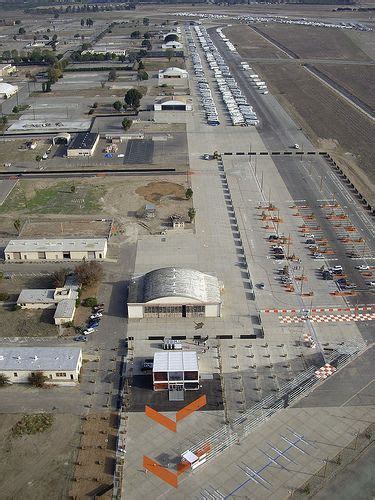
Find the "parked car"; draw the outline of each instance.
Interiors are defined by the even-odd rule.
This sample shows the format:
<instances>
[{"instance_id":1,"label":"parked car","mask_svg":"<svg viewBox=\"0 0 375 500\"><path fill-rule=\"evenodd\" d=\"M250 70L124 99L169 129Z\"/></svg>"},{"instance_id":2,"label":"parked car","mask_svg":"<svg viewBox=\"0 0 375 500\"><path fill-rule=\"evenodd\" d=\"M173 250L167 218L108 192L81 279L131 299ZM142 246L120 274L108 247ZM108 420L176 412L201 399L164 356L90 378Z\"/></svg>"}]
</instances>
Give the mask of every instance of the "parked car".
<instances>
[{"instance_id":1,"label":"parked car","mask_svg":"<svg viewBox=\"0 0 375 500\"><path fill-rule=\"evenodd\" d=\"M98 327L99 325L99 320L90 320L88 324L88 328L90 329L94 329Z\"/></svg>"},{"instance_id":2,"label":"parked car","mask_svg":"<svg viewBox=\"0 0 375 500\"><path fill-rule=\"evenodd\" d=\"M88 327L82 332L83 336L88 335L92 334L91 333L95 332L95 328L91 326Z\"/></svg>"},{"instance_id":3,"label":"parked car","mask_svg":"<svg viewBox=\"0 0 375 500\"><path fill-rule=\"evenodd\" d=\"M370 281L366 282L367 285L371 287L375 287L375 281Z\"/></svg>"},{"instance_id":4,"label":"parked car","mask_svg":"<svg viewBox=\"0 0 375 500\"><path fill-rule=\"evenodd\" d=\"M333 266L329 268L329 272L330 271L335 274L341 273L343 270L342 266L340 265L335 265L337 266Z\"/></svg>"},{"instance_id":5,"label":"parked car","mask_svg":"<svg viewBox=\"0 0 375 500\"><path fill-rule=\"evenodd\" d=\"M85 335L80 335L73 338L74 341L83 342L87 342L88 340L87 336Z\"/></svg>"},{"instance_id":6,"label":"parked car","mask_svg":"<svg viewBox=\"0 0 375 500\"><path fill-rule=\"evenodd\" d=\"M153 359L151 358L149 359L145 359L145 360L142 365L141 370L142 371L148 371L152 370L153 366Z\"/></svg>"},{"instance_id":7,"label":"parked car","mask_svg":"<svg viewBox=\"0 0 375 500\"><path fill-rule=\"evenodd\" d=\"M313 256L314 259L319 260L324 260L324 258L325 258L323 254L319 253L315 253Z\"/></svg>"},{"instance_id":8,"label":"parked car","mask_svg":"<svg viewBox=\"0 0 375 500\"><path fill-rule=\"evenodd\" d=\"M371 268L367 265L359 265L354 267L356 268L354 269L361 271L365 271L370 269Z\"/></svg>"},{"instance_id":9,"label":"parked car","mask_svg":"<svg viewBox=\"0 0 375 500\"><path fill-rule=\"evenodd\" d=\"M100 312L96 312L96 313L91 315L90 318L91 319L97 319L102 317L104 315Z\"/></svg>"}]
</instances>

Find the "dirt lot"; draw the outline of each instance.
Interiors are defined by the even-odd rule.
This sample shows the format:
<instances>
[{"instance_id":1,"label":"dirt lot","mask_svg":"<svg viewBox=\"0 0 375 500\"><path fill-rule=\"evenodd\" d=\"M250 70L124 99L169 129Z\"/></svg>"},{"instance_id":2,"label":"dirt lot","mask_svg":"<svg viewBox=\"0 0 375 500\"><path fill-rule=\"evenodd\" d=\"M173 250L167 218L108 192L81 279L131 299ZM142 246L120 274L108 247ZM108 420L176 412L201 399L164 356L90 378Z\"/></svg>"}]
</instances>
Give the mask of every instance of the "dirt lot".
<instances>
[{"instance_id":1,"label":"dirt lot","mask_svg":"<svg viewBox=\"0 0 375 500\"><path fill-rule=\"evenodd\" d=\"M20 237L27 239L39 238L41 237L45 238L49 237L54 238L67 237L92 237L105 238L109 236L111 225L111 220L102 221L89 218L85 219L78 219L54 218L50 218L45 220L26 220L21 230Z\"/></svg>"},{"instance_id":2,"label":"dirt lot","mask_svg":"<svg viewBox=\"0 0 375 500\"><path fill-rule=\"evenodd\" d=\"M320 64L315 66L321 71L345 88L349 92L360 99L368 105L375 108L375 66L357 65L346 65L342 64L338 65L332 64Z\"/></svg>"},{"instance_id":3,"label":"dirt lot","mask_svg":"<svg viewBox=\"0 0 375 500\"><path fill-rule=\"evenodd\" d=\"M8 140L0 142L0 168L4 168L5 163L21 162L30 161L35 161L36 155L43 155L46 151L51 141L38 139L36 142L36 148L33 150L29 149L26 144L30 141L19 139L15 140L11 139L13 140ZM11 155L9 154L11 150Z\"/></svg>"},{"instance_id":4,"label":"dirt lot","mask_svg":"<svg viewBox=\"0 0 375 500\"><path fill-rule=\"evenodd\" d=\"M235 25L225 30L225 33L237 48L238 51L241 56L246 59L259 58L284 59L288 57L281 51L248 26L242 26L240 27Z\"/></svg>"},{"instance_id":5,"label":"dirt lot","mask_svg":"<svg viewBox=\"0 0 375 500\"><path fill-rule=\"evenodd\" d=\"M339 29L315 28L317 27L270 24L271 25L257 27L270 37L298 55L301 58L310 59L308 58L351 60L355 60L366 61L370 59L366 53L362 51L344 31Z\"/></svg>"},{"instance_id":6,"label":"dirt lot","mask_svg":"<svg viewBox=\"0 0 375 500\"><path fill-rule=\"evenodd\" d=\"M1 498L5 500L23 500L62 499L66 498L70 487L70 482L73 475L73 465L80 438L79 432L81 424L80 418L74 415L67 414L55 415L55 419L51 429L43 433L14 438L10 436L11 429L16 422L21 419L23 415L17 414L1 414L0 419L0 484Z\"/></svg>"},{"instance_id":7,"label":"dirt lot","mask_svg":"<svg viewBox=\"0 0 375 500\"><path fill-rule=\"evenodd\" d=\"M143 58L143 62L145 65L145 71L156 71L170 67L177 67L185 69L185 61L181 58L176 58L172 57L170 61L166 58Z\"/></svg>"},{"instance_id":8,"label":"dirt lot","mask_svg":"<svg viewBox=\"0 0 375 500\"><path fill-rule=\"evenodd\" d=\"M83 426L83 433L74 473L74 481L71 487L70 496L78 499L92 497L102 492L112 484L115 461L116 437L116 415L108 412L103 412L89 415ZM111 498L106 496L100 498Z\"/></svg>"},{"instance_id":9,"label":"dirt lot","mask_svg":"<svg viewBox=\"0 0 375 500\"><path fill-rule=\"evenodd\" d=\"M173 183L170 177L153 177L154 181L150 183L146 177L138 177L120 178L112 177L82 180L80 182L74 181L76 189L75 193L69 193L70 182L62 183L57 183L53 180L21 181L1 207L0 212L3 216L0 220L0 229L10 230L9 220L14 221L15 216L29 220L33 220L37 218L35 214L41 215L57 213L64 213L71 216L75 214L90 213L97 214L98 218L109 217L116 219L116 227L121 227L132 222L141 222L145 206L151 199L158 199L156 217L151 221L153 230L159 230L166 225L170 215L174 214L187 215L188 209L192 206L192 202L185 199L183 194L188 186L186 175L173 176Z\"/></svg>"},{"instance_id":10,"label":"dirt lot","mask_svg":"<svg viewBox=\"0 0 375 500\"><path fill-rule=\"evenodd\" d=\"M262 63L254 65L256 69L269 84L271 91L290 112L303 127L317 147L332 149L339 162L344 164L350 173L356 177L358 188L369 201L374 199L375 187L375 170L373 162L373 137L374 131L371 121L319 81L309 74L301 67L293 65L271 64Z\"/></svg>"}]
</instances>

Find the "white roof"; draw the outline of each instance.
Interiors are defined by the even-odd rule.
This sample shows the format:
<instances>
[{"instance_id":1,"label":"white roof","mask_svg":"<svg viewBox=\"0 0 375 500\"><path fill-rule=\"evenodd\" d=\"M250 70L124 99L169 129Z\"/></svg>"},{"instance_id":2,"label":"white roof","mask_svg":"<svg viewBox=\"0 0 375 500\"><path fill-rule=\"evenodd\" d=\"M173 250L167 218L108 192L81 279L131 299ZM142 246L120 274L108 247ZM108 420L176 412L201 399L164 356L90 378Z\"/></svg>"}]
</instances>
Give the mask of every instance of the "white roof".
<instances>
[{"instance_id":1,"label":"white roof","mask_svg":"<svg viewBox=\"0 0 375 500\"><path fill-rule=\"evenodd\" d=\"M170 67L163 70L161 70L160 73L162 73L164 75L178 75L187 74L187 71L183 69L176 67Z\"/></svg>"},{"instance_id":2,"label":"white roof","mask_svg":"<svg viewBox=\"0 0 375 500\"><path fill-rule=\"evenodd\" d=\"M75 304L76 300L75 298L73 299L64 299L58 303L54 316L54 318L71 318L75 310Z\"/></svg>"},{"instance_id":3,"label":"white roof","mask_svg":"<svg viewBox=\"0 0 375 500\"><path fill-rule=\"evenodd\" d=\"M106 244L106 239L38 239L36 240L11 240L5 248L5 252L27 252L50 251L104 251Z\"/></svg>"},{"instance_id":4,"label":"white roof","mask_svg":"<svg viewBox=\"0 0 375 500\"><path fill-rule=\"evenodd\" d=\"M23 289L20 294L17 300L17 304L30 304L45 303L43 304L49 303L54 304L56 301L54 297L55 289Z\"/></svg>"},{"instance_id":5,"label":"white roof","mask_svg":"<svg viewBox=\"0 0 375 500\"><path fill-rule=\"evenodd\" d=\"M45 371L61 370L74 371L77 367L78 361L81 354L81 349L74 347L16 347L0 347L0 373L6 371L30 371L34 370Z\"/></svg>"},{"instance_id":6,"label":"white roof","mask_svg":"<svg viewBox=\"0 0 375 500\"><path fill-rule=\"evenodd\" d=\"M8 94L16 92L18 90L18 86L15 86L4 82L0 82L0 94Z\"/></svg>"},{"instance_id":7,"label":"white roof","mask_svg":"<svg viewBox=\"0 0 375 500\"><path fill-rule=\"evenodd\" d=\"M185 352L185 351L166 351L160 352L154 354L153 372L167 372L190 371L198 371L198 362L197 353L194 351Z\"/></svg>"}]
</instances>

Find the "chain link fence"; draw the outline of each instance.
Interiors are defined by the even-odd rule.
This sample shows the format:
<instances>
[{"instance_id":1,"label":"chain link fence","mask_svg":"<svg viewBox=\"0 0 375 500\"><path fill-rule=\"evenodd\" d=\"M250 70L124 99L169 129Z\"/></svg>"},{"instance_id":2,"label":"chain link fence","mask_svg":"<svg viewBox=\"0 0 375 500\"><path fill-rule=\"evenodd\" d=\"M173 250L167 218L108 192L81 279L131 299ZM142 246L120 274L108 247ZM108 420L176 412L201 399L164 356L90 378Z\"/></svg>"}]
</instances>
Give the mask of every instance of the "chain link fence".
<instances>
[{"instance_id":1,"label":"chain link fence","mask_svg":"<svg viewBox=\"0 0 375 500\"><path fill-rule=\"evenodd\" d=\"M356 460L356 459L368 446L373 445L375 433L375 423L368 426L363 432L357 434L355 438L332 459L327 458L324 462L324 466L299 488L291 493L289 496L290 499L297 500L309 498L313 497L328 482L347 466Z\"/></svg>"}]
</instances>

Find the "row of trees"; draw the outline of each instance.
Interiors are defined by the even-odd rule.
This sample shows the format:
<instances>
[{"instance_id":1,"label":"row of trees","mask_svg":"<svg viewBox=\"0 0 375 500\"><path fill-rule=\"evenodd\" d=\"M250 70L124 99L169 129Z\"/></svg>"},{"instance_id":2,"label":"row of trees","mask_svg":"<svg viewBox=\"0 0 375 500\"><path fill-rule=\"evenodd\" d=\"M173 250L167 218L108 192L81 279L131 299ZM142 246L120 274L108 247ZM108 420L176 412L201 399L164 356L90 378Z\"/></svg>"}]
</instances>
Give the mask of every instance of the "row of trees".
<instances>
[{"instance_id":1,"label":"row of trees","mask_svg":"<svg viewBox=\"0 0 375 500\"><path fill-rule=\"evenodd\" d=\"M88 4L78 5L69 5L65 8L61 6L59 9L55 7L37 8L33 8L25 9L24 12L28 14L35 14L39 15L52 14L56 20L60 15L74 13L99 12L113 11L128 10L135 10L135 3L125 3L123 4L95 5Z\"/></svg>"},{"instance_id":2,"label":"row of trees","mask_svg":"<svg viewBox=\"0 0 375 500\"><path fill-rule=\"evenodd\" d=\"M102 280L104 275L103 269L102 265L98 262L94 261L88 261L84 260L84 261L76 266L74 270L75 275L79 284L84 289L94 286ZM64 268L61 268L52 274L52 278L53 286L57 288L64 286L66 279L70 272L70 271Z\"/></svg>"},{"instance_id":3,"label":"row of trees","mask_svg":"<svg viewBox=\"0 0 375 500\"><path fill-rule=\"evenodd\" d=\"M59 60L62 56L54 54L51 50L46 49L34 48L31 52L27 53L21 52L19 53L16 49L3 51L0 57L1 61L6 62L12 61L16 64L22 63L45 64L53 64Z\"/></svg>"},{"instance_id":4,"label":"row of trees","mask_svg":"<svg viewBox=\"0 0 375 500\"><path fill-rule=\"evenodd\" d=\"M85 19L81 19L80 23L82 28L83 27L86 25L88 27L92 27L94 23L94 21L90 18L86 19L85 21Z\"/></svg>"}]
</instances>

